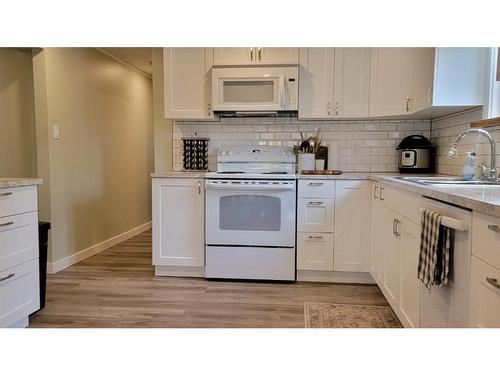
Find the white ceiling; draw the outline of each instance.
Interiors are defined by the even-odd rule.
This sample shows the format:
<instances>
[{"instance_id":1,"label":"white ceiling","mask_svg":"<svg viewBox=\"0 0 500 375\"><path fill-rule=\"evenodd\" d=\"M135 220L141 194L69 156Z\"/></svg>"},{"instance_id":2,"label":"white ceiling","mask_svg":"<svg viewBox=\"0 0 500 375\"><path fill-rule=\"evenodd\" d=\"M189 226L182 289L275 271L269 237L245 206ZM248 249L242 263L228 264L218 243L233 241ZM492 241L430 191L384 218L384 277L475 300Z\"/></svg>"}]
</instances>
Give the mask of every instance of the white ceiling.
<instances>
[{"instance_id":1,"label":"white ceiling","mask_svg":"<svg viewBox=\"0 0 500 375\"><path fill-rule=\"evenodd\" d=\"M127 47L125 48L99 48L102 50L118 59L123 61L131 65L141 71L151 76L152 74L152 48L145 48Z\"/></svg>"}]
</instances>

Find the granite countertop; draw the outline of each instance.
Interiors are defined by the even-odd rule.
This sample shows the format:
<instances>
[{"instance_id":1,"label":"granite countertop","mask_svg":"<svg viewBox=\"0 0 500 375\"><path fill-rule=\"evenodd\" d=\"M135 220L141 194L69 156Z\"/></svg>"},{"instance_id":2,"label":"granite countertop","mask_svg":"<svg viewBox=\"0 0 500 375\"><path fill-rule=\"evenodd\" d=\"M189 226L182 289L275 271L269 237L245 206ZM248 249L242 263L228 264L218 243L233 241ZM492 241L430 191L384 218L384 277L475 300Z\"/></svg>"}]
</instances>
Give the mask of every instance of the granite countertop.
<instances>
[{"instance_id":1,"label":"granite countertop","mask_svg":"<svg viewBox=\"0 0 500 375\"><path fill-rule=\"evenodd\" d=\"M170 172L155 172L150 175L153 178L205 178L205 174L208 172L202 171L174 171Z\"/></svg>"},{"instance_id":2,"label":"granite countertop","mask_svg":"<svg viewBox=\"0 0 500 375\"><path fill-rule=\"evenodd\" d=\"M42 179L34 178L0 178L0 188L8 188L24 186L40 185L44 182L43 181Z\"/></svg>"},{"instance_id":3,"label":"granite countertop","mask_svg":"<svg viewBox=\"0 0 500 375\"><path fill-rule=\"evenodd\" d=\"M370 180L381 182L400 189L427 197L436 199L459 206L467 208L475 211L494 216L500 217L500 186L477 186L473 187L467 186L462 186L424 185L398 179L397 173L391 176L373 174Z\"/></svg>"}]
</instances>

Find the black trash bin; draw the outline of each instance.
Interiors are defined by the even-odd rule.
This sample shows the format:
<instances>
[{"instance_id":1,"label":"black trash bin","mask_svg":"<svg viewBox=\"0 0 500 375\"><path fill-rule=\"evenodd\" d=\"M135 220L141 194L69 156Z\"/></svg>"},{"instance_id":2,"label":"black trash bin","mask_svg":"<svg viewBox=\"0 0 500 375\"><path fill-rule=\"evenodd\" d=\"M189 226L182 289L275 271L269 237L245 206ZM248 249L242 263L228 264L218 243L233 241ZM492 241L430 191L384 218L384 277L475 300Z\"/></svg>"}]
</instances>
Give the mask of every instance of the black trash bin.
<instances>
[{"instance_id":1,"label":"black trash bin","mask_svg":"<svg viewBox=\"0 0 500 375\"><path fill-rule=\"evenodd\" d=\"M45 304L46 292L46 278L47 262L48 240L48 232L50 228L50 223L46 222L39 222L39 266L40 298L40 308L37 312L44 308Z\"/></svg>"}]
</instances>

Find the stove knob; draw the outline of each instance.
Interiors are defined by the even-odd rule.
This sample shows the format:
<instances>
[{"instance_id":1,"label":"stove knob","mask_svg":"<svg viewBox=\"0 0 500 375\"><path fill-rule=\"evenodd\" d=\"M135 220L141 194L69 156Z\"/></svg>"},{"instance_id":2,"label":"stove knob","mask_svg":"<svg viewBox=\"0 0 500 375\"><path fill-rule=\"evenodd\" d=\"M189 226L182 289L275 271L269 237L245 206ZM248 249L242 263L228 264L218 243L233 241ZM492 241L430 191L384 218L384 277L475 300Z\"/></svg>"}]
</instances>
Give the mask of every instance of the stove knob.
<instances>
[{"instance_id":1,"label":"stove knob","mask_svg":"<svg viewBox=\"0 0 500 375\"><path fill-rule=\"evenodd\" d=\"M231 150L227 152L227 155L232 156L233 154L233 150L232 152Z\"/></svg>"},{"instance_id":2,"label":"stove knob","mask_svg":"<svg viewBox=\"0 0 500 375\"><path fill-rule=\"evenodd\" d=\"M286 154L284 150L281 150L279 154L282 156L284 156Z\"/></svg>"},{"instance_id":3,"label":"stove knob","mask_svg":"<svg viewBox=\"0 0 500 375\"><path fill-rule=\"evenodd\" d=\"M226 155L226 151L221 151L221 155L224 156Z\"/></svg>"}]
</instances>

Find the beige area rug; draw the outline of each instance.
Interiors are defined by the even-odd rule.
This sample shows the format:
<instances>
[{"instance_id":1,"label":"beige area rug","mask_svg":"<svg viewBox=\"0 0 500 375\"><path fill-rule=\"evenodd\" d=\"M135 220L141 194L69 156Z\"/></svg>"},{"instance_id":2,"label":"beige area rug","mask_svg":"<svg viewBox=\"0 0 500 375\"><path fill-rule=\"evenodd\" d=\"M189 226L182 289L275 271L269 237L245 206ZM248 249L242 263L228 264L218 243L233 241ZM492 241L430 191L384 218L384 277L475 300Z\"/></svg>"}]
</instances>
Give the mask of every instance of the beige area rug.
<instances>
[{"instance_id":1,"label":"beige area rug","mask_svg":"<svg viewBox=\"0 0 500 375\"><path fill-rule=\"evenodd\" d=\"M313 303L304 303L305 325L306 328L402 328L402 326L390 306L381 306L359 305L337 304Z\"/></svg>"}]
</instances>

